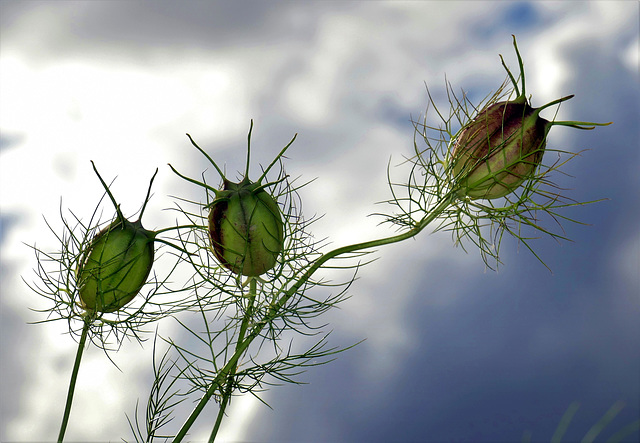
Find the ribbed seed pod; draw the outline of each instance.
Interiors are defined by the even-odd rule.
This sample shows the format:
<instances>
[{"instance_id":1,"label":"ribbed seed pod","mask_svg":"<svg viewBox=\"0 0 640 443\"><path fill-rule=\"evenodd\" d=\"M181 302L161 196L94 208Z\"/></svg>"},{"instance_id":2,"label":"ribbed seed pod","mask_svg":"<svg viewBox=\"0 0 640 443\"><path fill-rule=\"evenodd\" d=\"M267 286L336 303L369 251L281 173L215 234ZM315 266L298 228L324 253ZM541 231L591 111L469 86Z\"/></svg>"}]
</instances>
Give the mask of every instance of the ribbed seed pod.
<instances>
[{"instance_id":1,"label":"ribbed seed pod","mask_svg":"<svg viewBox=\"0 0 640 443\"><path fill-rule=\"evenodd\" d=\"M131 222L124 217L109 188L100 175L95 165L91 162L94 170L116 210L116 220L100 232L96 234L80 258L76 272L77 284L81 304L87 311L107 313L114 312L122 308L132 300L143 287L151 271L154 259L154 244L156 232L146 230L142 225L141 219L149 199L152 185L158 171L156 170L150 181L146 197L137 221Z\"/></svg>"},{"instance_id":2,"label":"ribbed seed pod","mask_svg":"<svg viewBox=\"0 0 640 443\"><path fill-rule=\"evenodd\" d=\"M528 105L522 97L513 101L495 103L482 110L471 123L464 127L455 140L452 152L454 177L460 177L461 193L472 199L492 199L502 197L514 191L526 180L530 178L542 160L550 122L540 117L537 110Z\"/></svg>"},{"instance_id":3,"label":"ribbed seed pod","mask_svg":"<svg viewBox=\"0 0 640 443\"><path fill-rule=\"evenodd\" d=\"M539 115L542 110L570 99L573 95L560 98L538 108L532 108L526 97L524 68L514 35L513 42L520 69L521 89L502 59L503 64L513 85L516 95L515 100L490 103L482 110L453 137L450 145L449 162L453 188L458 188L458 197L473 199L493 199L503 197L515 191L526 181L535 177L536 170L542 161L546 145L546 138L552 126L560 125L583 129L592 129L596 126L604 126L611 123L599 123L572 121L547 121Z\"/></svg>"},{"instance_id":4,"label":"ribbed seed pod","mask_svg":"<svg viewBox=\"0 0 640 443\"><path fill-rule=\"evenodd\" d=\"M283 247L283 223L279 208L275 200L257 183L252 183L246 176L239 184L224 180L224 189L218 192L209 209L208 228L212 251L221 264L236 274L247 276L258 276L273 268Z\"/></svg>"},{"instance_id":5,"label":"ribbed seed pod","mask_svg":"<svg viewBox=\"0 0 640 443\"><path fill-rule=\"evenodd\" d=\"M119 310L131 301L138 293L146 282L151 270L154 258L154 233L143 228L140 221L132 222L125 219L116 221L96 235L85 253L77 271L80 298L84 308L88 310L108 313Z\"/></svg>"}]
</instances>

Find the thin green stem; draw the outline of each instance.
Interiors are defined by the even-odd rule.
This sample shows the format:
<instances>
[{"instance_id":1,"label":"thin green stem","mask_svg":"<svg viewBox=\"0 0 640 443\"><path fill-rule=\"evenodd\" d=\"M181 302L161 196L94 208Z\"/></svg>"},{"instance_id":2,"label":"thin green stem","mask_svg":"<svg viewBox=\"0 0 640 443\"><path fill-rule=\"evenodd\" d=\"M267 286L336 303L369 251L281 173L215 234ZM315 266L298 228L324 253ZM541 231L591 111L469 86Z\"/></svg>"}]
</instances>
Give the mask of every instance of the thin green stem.
<instances>
[{"instance_id":1,"label":"thin green stem","mask_svg":"<svg viewBox=\"0 0 640 443\"><path fill-rule=\"evenodd\" d=\"M520 75L522 82L522 88L521 95L526 98L526 90L525 79L524 64L521 56L517 46L516 39L515 35L512 35L513 39L513 43L516 53L518 61L520 71Z\"/></svg>"},{"instance_id":2,"label":"thin green stem","mask_svg":"<svg viewBox=\"0 0 640 443\"><path fill-rule=\"evenodd\" d=\"M173 226L165 228L163 228L153 232L156 236L159 234L173 230L186 229L192 228L205 229L208 227L204 225L197 225L193 224L191 225L185 225Z\"/></svg>"},{"instance_id":3,"label":"thin green stem","mask_svg":"<svg viewBox=\"0 0 640 443\"><path fill-rule=\"evenodd\" d=\"M263 180L269 171L275 164L284 154L289 147L293 144L297 136L297 132L286 146L282 149L267 168L266 168L261 176L256 182L259 183ZM249 175L245 176L246 177Z\"/></svg>"},{"instance_id":4,"label":"thin green stem","mask_svg":"<svg viewBox=\"0 0 640 443\"><path fill-rule=\"evenodd\" d=\"M240 355L246 348L245 346L241 351L237 348L235 353L220 372L218 376L214 379L209 388L205 394L198 403L177 434L172 443L177 443L181 442L195 421L210 399L222 383L223 380L230 369L236 365Z\"/></svg>"},{"instance_id":5,"label":"thin green stem","mask_svg":"<svg viewBox=\"0 0 640 443\"><path fill-rule=\"evenodd\" d=\"M551 439L551 443L561 443L562 438L566 431L575 414L580 406L580 403L574 401L565 412L562 417L559 424L554 433Z\"/></svg>"},{"instance_id":6,"label":"thin green stem","mask_svg":"<svg viewBox=\"0 0 640 443\"><path fill-rule=\"evenodd\" d=\"M92 166L95 172L109 197L113 204L116 210L118 219L120 222L124 223L125 219L120 209L120 207L117 203L107 184L105 182L99 173L93 161L91 161Z\"/></svg>"},{"instance_id":7,"label":"thin green stem","mask_svg":"<svg viewBox=\"0 0 640 443\"><path fill-rule=\"evenodd\" d=\"M214 442L222 421L224 417L226 408L229 403L233 390L233 386L234 382L233 378L237 368L237 361L231 369L224 394L221 403L216 422L209 439L209 443L213 443ZM244 340L253 312L253 305L257 292L257 287L256 278L250 277L249 284L248 305L242 321L236 345L236 353L238 347Z\"/></svg>"},{"instance_id":8,"label":"thin green stem","mask_svg":"<svg viewBox=\"0 0 640 443\"><path fill-rule=\"evenodd\" d=\"M214 167L217 171L223 180L226 180L226 178L222 171L209 155L201 148L200 148L190 135L191 134L186 134L188 137L193 146L197 148L208 160Z\"/></svg>"},{"instance_id":9,"label":"thin green stem","mask_svg":"<svg viewBox=\"0 0 640 443\"><path fill-rule=\"evenodd\" d=\"M414 237L433 221L456 199L457 189L454 189L445 195L440 203L435 207L411 229L401 234L389 237L379 239L346 246L333 250L319 257L294 285L282 295L280 299L276 304L272 306L267 316L269 322L286 303L311 277L325 262L340 255L346 254L358 251L395 243ZM257 336L266 322L262 322L258 323L249 337Z\"/></svg>"},{"instance_id":10,"label":"thin green stem","mask_svg":"<svg viewBox=\"0 0 640 443\"><path fill-rule=\"evenodd\" d=\"M58 437L58 443L63 441L69 419L78 373L89 329L91 322L91 318L87 317L84 321L84 324L76 355L75 361L70 381L64 413Z\"/></svg>"},{"instance_id":11,"label":"thin green stem","mask_svg":"<svg viewBox=\"0 0 640 443\"><path fill-rule=\"evenodd\" d=\"M221 191L208 185L204 183L190 178L185 176L177 171L171 164L167 164L175 174L187 181L202 187L211 191L217 196L219 193Z\"/></svg>"},{"instance_id":12,"label":"thin green stem","mask_svg":"<svg viewBox=\"0 0 640 443\"><path fill-rule=\"evenodd\" d=\"M251 141L251 136L253 128L253 119L251 119L249 132L248 135L247 157L246 161L245 174L245 178L248 177L249 173L250 161Z\"/></svg>"},{"instance_id":13,"label":"thin green stem","mask_svg":"<svg viewBox=\"0 0 640 443\"><path fill-rule=\"evenodd\" d=\"M158 172L158 168L156 168L156 170L151 179L150 182L148 189L147 194L145 198L143 206L142 206L138 220L141 220L142 217L150 198L152 185L155 178Z\"/></svg>"},{"instance_id":14,"label":"thin green stem","mask_svg":"<svg viewBox=\"0 0 640 443\"><path fill-rule=\"evenodd\" d=\"M255 324L249 335L242 341L237 342L235 352L224 367L219 373L183 425L172 443L178 443L182 441L186 434L208 402L222 384L227 376L237 367L237 362L266 325L275 318L286 303L311 277L321 266L329 260L340 255L399 242L414 237L439 216L456 198L457 189L453 189L445 195L440 203L424 217L411 229L402 234L341 247L324 254L315 261L293 286L283 293L279 300L273 304L263 319Z\"/></svg>"}]
</instances>

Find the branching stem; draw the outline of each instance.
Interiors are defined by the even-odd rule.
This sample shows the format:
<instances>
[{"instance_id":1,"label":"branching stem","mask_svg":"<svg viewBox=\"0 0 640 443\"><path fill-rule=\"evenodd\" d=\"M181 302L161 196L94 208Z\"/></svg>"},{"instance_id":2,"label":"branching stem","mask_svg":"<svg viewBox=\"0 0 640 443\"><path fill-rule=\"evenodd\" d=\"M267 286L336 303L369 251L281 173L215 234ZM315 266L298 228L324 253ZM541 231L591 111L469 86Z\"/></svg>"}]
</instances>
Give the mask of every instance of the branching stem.
<instances>
[{"instance_id":1,"label":"branching stem","mask_svg":"<svg viewBox=\"0 0 640 443\"><path fill-rule=\"evenodd\" d=\"M320 256L296 282L295 284L282 294L277 302L273 304L263 319L255 324L250 333L245 339L239 338L237 342L235 352L224 367L216 377L181 428L172 443L178 443L182 441L186 434L208 402L218 389L223 385L229 374L233 373L237 367L238 361L248 348L254 339L258 337L264 327L275 318L288 301L311 277L321 266L329 260L338 256L362 250L399 242L414 237L446 210L456 197L457 189L453 189L444 196L438 205L422 218L412 229L397 235L341 247ZM219 422L226 406L224 398L218 418ZM244 320L240 333L244 336L246 326ZM255 286L255 279L250 282ZM212 437L216 436L212 432Z\"/></svg>"}]
</instances>

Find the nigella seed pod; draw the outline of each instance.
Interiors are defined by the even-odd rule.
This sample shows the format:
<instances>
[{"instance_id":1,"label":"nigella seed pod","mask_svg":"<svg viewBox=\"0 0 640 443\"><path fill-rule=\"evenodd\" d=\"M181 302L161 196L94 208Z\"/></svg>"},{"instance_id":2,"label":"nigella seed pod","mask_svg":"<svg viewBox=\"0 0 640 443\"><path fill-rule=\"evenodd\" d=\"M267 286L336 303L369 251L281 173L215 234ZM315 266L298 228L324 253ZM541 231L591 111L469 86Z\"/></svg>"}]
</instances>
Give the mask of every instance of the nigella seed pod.
<instances>
[{"instance_id":1,"label":"nigella seed pod","mask_svg":"<svg viewBox=\"0 0 640 443\"><path fill-rule=\"evenodd\" d=\"M491 105L480 112L472 122L465 126L456 138L452 152L454 177L460 177L459 183L463 194L472 199L484 198L491 199L502 197L514 191L526 180L531 177L542 160L546 141L546 134L552 123L538 116L537 110L528 105L523 97L511 102L502 102Z\"/></svg>"},{"instance_id":2,"label":"nigella seed pod","mask_svg":"<svg viewBox=\"0 0 640 443\"><path fill-rule=\"evenodd\" d=\"M562 125L582 129L589 129L610 124L570 121L549 121L539 116L540 112L546 108L570 99L572 95L555 100L539 108L533 108L526 98L524 68L514 35L513 42L521 73L521 93L515 79L502 60L517 96L514 100L490 103L483 109L453 137L449 154L449 161L452 180L460 198L479 199L493 199L503 197L515 191L528 180L534 178L544 156L547 135L553 125Z\"/></svg>"},{"instance_id":3,"label":"nigella seed pod","mask_svg":"<svg viewBox=\"0 0 640 443\"><path fill-rule=\"evenodd\" d=\"M78 269L79 292L83 307L89 311L112 312L119 310L131 301L139 292L146 282L151 270L154 259L154 233L143 228L139 220L135 222L131 222L125 219L116 221L95 236L86 252Z\"/></svg>"},{"instance_id":4,"label":"nigella seed pod","mask_svg":"<svg viewBox=\"0 0 640 443\"><path fill-rule=\"evenodd\" d=\"M281 151L255 182L248 178L251 147L251 136L253 125L252 120L248 136L246 168L242 180L237 183L228 180L213 159L187 134L193 146L201 152L214 167L223 180L223 189L216 189L203 182L181 175L173 166L168 165L180 177L204 188L215 195L213 201L204 208L208 210L207 228L211 251L221 265L238 276L257 277L274 268L283 250L285 223L279 206L276 200L266 189L284 180L286 176L275 182L263 184L263 180L269 171L279 160L293 143L295 136Z\"/></svg>"},{"instance_id":5,"label":"nigella seed pod","mask_svg":"<svg viewBox=\"0 0 640 443\"><path fill-rule=\"evenodd\" d=\"M208 230L212 249L219 262L234 273L246 276L258 276L273 268L283 247L283 223L277 203L259 184L253 183L245 177L239 184L225 180L223 191L219 192L211 205L208 220Z\"/></svg>"},{"instance_id":6,"label":"nigella seed pod","mask_svg":"<svg viewBox=\"0 0 640 443\"><path fill-rule=\"evenodd\" d=\"M153 181L158 171L152 177L144 204L137 221L131 222L125 218L109 189L93 164L94 170L116 209L116 219L108 226L95 235L80 258L76 274L80 303L86 311L108 313L118 311L130 302L140 291L148 279L153 265L155 248L154 243L156 232L147 230L142 226L141 219L148 201Z\"/></svg>"}]
</instances>

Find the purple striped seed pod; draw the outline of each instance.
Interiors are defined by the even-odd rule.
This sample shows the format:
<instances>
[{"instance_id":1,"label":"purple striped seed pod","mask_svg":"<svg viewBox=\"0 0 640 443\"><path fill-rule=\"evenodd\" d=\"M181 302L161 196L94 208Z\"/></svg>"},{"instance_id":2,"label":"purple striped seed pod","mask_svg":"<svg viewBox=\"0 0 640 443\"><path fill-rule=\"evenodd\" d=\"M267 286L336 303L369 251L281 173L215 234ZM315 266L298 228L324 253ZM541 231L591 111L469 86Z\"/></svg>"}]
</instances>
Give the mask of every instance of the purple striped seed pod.
<instances>
[{"instance_id":1,"label":"purple striped seed pod","mask_svg":"<svg viewBox=\"0 0 640 443\"><path fill-rule=\"evenodd\" d=\"M598 126L606 126L612 123L600 123L577 121L550 121L540 117L540 112L545 109L571 99L573 94L552 101L538 108L533 108L526 97L524 65L518 49L515 36L512 37L520 71L520 86L500 55L502 63L512 83L516 97L514 100L490 103L458 131L451 139L448 162L452 180L451 186L457 190L458 198L481 199L494 199L503 197L515 191L530 178L533 184L541 177L536 177L536 171L542 162L545 150L547 134L552 126L560 125L588 131Z\"/></svg>"},{"instance_id":2,"label":"purple striped seed pod","mask_svg":"<svg viewBox=\"0 0 640 443\"><path fill-rule=\"evenodd\" d=\"M455 139L451 154L453 173L460 188L459 195L475 199L493 199L505 196L516 190L523 182L532 176L542 160L546 142L546 136L552 123L538 116L539 110L530 107L523 96L515 100L495 103L482 110L471 122L461 129Z\"/></svg>"}]
</instances>

